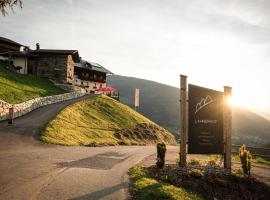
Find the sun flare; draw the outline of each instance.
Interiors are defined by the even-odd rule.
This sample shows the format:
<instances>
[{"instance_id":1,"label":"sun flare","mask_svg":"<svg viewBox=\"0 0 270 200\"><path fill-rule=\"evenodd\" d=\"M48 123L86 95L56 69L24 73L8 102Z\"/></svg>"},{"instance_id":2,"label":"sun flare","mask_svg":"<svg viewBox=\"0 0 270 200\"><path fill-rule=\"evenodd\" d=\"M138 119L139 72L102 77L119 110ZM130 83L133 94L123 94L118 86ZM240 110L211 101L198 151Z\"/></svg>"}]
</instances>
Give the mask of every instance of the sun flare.
<instances>
[{"instance_id":1,"label":"sun flare","mask_svg":"<svg viewBox=\"0 0 270 200\"><path fill-rule=\"evenodd\" d=\"M268 104L261 101L260 100L248 99L245 97L243 95L242 99L241 96L235 97L236 96L232 96L228 99L228 103L232 106L234 106L250 109L258 109L263 110L267 108Z\"/></svg>"}]
</instances>

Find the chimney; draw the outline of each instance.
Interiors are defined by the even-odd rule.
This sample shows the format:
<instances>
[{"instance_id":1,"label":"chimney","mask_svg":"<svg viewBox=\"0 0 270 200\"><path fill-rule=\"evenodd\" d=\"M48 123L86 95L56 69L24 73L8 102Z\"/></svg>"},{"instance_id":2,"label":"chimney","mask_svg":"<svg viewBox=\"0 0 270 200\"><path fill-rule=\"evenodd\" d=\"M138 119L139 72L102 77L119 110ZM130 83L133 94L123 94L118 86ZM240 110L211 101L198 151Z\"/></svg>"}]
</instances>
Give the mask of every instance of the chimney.
<instances>
[{"instance_id":1,"label":"chimney","mask_svg":"<svg viewBox=\"0 0 270 200\"><path fill-rule=\"evenodd\" d=\"M40 44L38 43L36 43L36 50L40 50Z\"/></svg>"},{"instance_id":2,"label":"chimney","mask_svg":"<svg viewBox=\"0 0 270 200\"><path fill-rule=\"evenodd\" d=\"M30 49L30 47L28 46L23 46L23 50L24 52L28 52Z\"/></svg>"}]
</instances>

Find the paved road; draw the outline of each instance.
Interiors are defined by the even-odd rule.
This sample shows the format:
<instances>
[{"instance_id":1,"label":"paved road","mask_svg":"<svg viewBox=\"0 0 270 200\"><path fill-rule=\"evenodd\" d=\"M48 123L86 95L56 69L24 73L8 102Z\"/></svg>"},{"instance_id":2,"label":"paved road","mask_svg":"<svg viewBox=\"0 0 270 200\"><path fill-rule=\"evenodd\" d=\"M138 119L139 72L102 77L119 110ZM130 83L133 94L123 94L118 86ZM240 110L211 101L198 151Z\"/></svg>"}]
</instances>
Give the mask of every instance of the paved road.
<instances>
[{"instance_id":1,"label":"paved road","mask_svg":"<svg viewBox=\"0 0 270 200\"><path fill-rule=\"evenodd\" d=\"M155 164L155 146L131 146L109 147L67 147L42 143L37 139L41 128L62 109L66 106L81 99L92 98L88 96L76 100L72 100L51 105L38 109L25 116L15 119L13 126L8 126L6 122L0 122L0 199L18 199L22 200L27 199L37 199L41 200L48 199L71 199L75 200L90 199L115 199L119 200L128 198L128 181L127 172L129 168L135 164L143 161L144 164ZM178 155L178 147L168 147L167 162L174 163ZM269 181L270 173L270 169L256 169L262 179Z\"/></svg>"},{"instance_id":2,"label":"paved road","mask_svg":"<svg viewBox=\"0 0 270 200\"><path fill-rule=\"evenodd\" d=\"M155 147L151 146L145 147L140 146L104 147L100 148L86 147L67 147L42 143L37 139L41 128L53 117L66 106L80 99L76 99L47 106L36 110L25 116L15 119L13 126L8 126L6 122L0 122L0 199L42 199L72 199L76 200L83 199L126 199L128 196L127 190L128 186L128 181L127 172L130 167L155 152ZM82 99L89 98L84 96Z\"/></svg>"}]
</instances>

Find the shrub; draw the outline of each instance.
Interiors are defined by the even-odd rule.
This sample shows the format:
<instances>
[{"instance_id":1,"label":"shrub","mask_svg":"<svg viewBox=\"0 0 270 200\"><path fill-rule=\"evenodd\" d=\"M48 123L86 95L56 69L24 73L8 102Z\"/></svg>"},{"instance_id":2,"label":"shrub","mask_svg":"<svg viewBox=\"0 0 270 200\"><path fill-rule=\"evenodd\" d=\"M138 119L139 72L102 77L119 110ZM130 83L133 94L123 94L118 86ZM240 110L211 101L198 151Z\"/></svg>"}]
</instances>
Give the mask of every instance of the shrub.
<instances>
[{"instance_id":1,"label":"shrub","mask_svg":"<svg viewBox=\"0 0 270 200\"><path fill-rule=\"evenodd\" d=\"M233 169L231 175L235 177L243 177L243 170L241 169Z\"/></svg>"},{"instance_id":2,"label":"shrub","mask_svg":"<svg viewBox=\"0 0 270 200\"><path fill-rule=\"evenodd\" d=\"M213 166L218 166L217 161L215 159L211 159L207 161L207 165L210 166L215 167Z\"/></svg>"},{"instance_id":3,"label":"shrub","mask_svg":"<svg viewBox=\"0 0 270 200\"><path fill-rule=\"evenodd\" d=\"M197 158L192 158L191 160L190 158L189 164L192 165L201 165L201 164L200 160L196 159Z\"/></svg>"},{"instance_id":4,"label":"shrub","mask_svg":"<svg viewBox=\"0 0 270 200\"><path fill-rule=\"evenodd\" d=\"M156 166L160 168L163 168L165 164L165 160L166 148L166 144L164 142L160 142L162 143L159 143L156 145L157 149L157 159Z\"/></svg>"},{"instance_id":5,"label":"shrub","mask_svg":"<svg viewBox=\"0 0 270 200\"><path fill-rule=\"evenodd\" d=\"M196 178L199 178L203 176L204 175L204 171L199 169L193 169L190 171L190 175Z\"/></svg>"},{"instance_id":6,"label":"shrub","mask_svg":"<svg viewBox=\"0 0 270 200\"><path fill-rule=\"evenodd\" d=\"M247 150L246 145L242 145L239 149L239 156L240 158L243 171L246 175L250 176L251 164L252 157L251 153Z\"/></svg>"},{"instance_id":7,"label":"shrub","mask_svg":"<svg viewBox=\"0 0 270 200\"><path fill-rule=\"evenodd\" d=\"M210 156L206 164L209 166L216 167L214 166L219 166L219 161L220 157L216 155L212 155L214 156Z\"/></svg>"}]
</instances>

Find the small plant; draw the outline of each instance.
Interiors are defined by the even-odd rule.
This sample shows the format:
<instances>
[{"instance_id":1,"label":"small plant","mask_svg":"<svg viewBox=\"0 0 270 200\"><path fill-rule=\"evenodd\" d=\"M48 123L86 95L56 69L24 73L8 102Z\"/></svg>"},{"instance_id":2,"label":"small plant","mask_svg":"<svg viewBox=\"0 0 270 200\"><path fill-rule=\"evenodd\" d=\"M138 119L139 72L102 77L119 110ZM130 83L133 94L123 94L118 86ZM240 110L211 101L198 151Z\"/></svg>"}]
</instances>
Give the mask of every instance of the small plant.
<instances>
[{"instance_id":1,"label":"small plant","mask_svg":"<svg viewBox=\"0 0 270 200\"><path fill-rule=\"evenodd\" d=\"M211 159L207 161L207 165L213 167L218 166L217 161L215 159Z\"/></svg>"},{"instance_id":2,"label":"small plant","mask_svg":"<svg viewBox=\"0 0 270 200\"><path fill-rule=\"evenodd\" d=\"M210 156L206 164L209 166L216 167L214 166L219 166L219 162L218 164L220 158L219 157L219 156L212 155L214 156Z\"/></svg>"},{"instance_id":3,"label":"small plant","mask_svg":"<svg viewBox=\"0 0 270 200\"><path fill-rule=\"evenodd\" d=\"M243 171L246 175L250 176L251 164L252 157L251 153L247 150L246 145L242 145L239 149L239 156L240 158Z\"/></svg>"},{"instance_id":4,"label":"small plant","mask_svg":"<svg viewBox=\"0 0 270 200\"><path fill-rule=\"evenodd\" d=\"M201 164L200 160L196 159L197 158L194 158L190 159L189 163L188 161L189 164L194 166L195 165L201 165Z\"/></svg>"},{"instance_id":5,"label":"small plant","mask_svg":"<svg viewBox=\"0 0 270 200\"><path fill-rule=\"evenodd\" d=\"M243 177L243 170L241 169L233 169L231 174L236 177Z\"/></svg>"},{"instance_id":6,"label":"small plant","mask_svg":"<svg viewBox=\"0 0 270 200\"><path fill-rule=\"evenodd\" d=\"M166 144L164 142L160 142L162 143L159 143L156 145L157 149L157 159L156 166L160 168L163 168L165 164L165 160L166 148Z\"/></svg>"},{"instance_id":7,"label":"small plant","mask_svg":"<svg viewBox=\"0 0 270 200\"><path fill-rule=\"evenodd\" d=\"M199 178L203 176L204 175L204 171L199 169L193 169L190 171L190 175L196 178Z\"/></svg>"}]
</instances>

